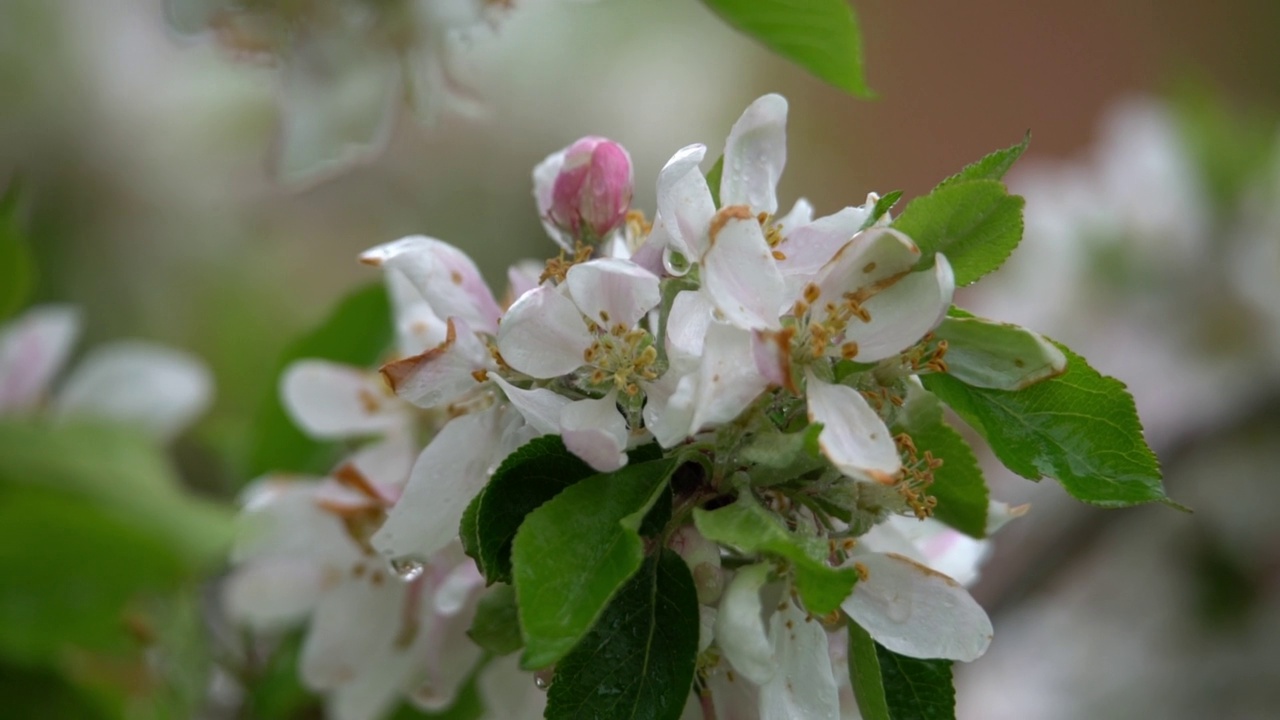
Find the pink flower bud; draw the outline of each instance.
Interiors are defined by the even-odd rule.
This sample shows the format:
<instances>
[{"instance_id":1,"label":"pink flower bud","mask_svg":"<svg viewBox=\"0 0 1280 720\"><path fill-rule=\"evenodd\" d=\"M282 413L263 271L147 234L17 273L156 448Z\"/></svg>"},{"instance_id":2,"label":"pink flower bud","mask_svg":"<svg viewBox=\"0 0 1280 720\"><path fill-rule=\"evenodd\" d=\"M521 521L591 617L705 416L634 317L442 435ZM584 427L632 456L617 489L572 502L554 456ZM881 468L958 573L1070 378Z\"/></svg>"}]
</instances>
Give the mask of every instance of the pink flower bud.
<instances>
[{"instance_id":1,"label":"pink flower bud","mask_svg":"<svg viewBox=\"0 0 1280 720\"><path fill-rule=\"evenodd\" d=\"M620 225L624 220L632 198L632 167L628 152L620 145L605 138L590 136L578 140L565 151L564 162L554 182L549 217L552 223L575 238L590 242L601 239Z\"/></svg>"}]
</instances>

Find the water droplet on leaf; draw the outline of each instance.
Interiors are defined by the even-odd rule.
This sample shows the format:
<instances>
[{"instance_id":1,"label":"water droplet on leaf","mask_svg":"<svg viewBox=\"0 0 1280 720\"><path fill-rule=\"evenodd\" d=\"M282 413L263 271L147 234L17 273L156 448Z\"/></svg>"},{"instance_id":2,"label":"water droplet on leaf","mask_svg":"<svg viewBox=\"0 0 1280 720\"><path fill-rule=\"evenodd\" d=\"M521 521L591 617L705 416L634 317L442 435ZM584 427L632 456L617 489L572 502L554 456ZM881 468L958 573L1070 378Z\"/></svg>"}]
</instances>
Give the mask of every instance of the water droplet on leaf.
<instances>
[{"instance_id":1,"label":"water droplet on leaf","mask_svg":"<svg viewBox=\"0 0 1280 720\"><path fill-rule=\"evenodd\" d=\"M551 684L554 673L554 668L545 668L534 673L534 682L536 687L541 690L547 690Z\"/></svg>"}]
</instances>

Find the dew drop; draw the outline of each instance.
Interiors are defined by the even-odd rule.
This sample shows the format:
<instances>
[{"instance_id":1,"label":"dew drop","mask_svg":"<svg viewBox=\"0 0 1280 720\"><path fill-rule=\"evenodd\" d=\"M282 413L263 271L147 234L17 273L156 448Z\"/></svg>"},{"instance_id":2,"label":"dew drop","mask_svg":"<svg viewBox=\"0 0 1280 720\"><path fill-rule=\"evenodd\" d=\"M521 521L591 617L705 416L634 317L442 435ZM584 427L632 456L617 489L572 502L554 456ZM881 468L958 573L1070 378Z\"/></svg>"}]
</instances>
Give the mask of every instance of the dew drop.
<instances>
[{"instance_id":1,"label":"dew drop","mask_svg":"<svg viewBox=\"0 0 1280 720\"><path fill-rule=\"evenodd\" d=\"M390 561L390 566L393 572L404 582L411 582L422 576L425 570L425 564L421 561L413 558L405 557L400 558L395 558Z\"/></svg>"},{"instance_id":2,"label":"dew drop","mask_svg":"<svg viewBox=\"0 0 1280 720\"><path fill-rule=\"evenodd\" d=\"M554 668L545 668L534 673L534 682L536 687L540 690L546 691L551 684L554 673Z\"/></svg>"},{"instance_id":3,"label":"dew drop","mask_svg":"<svg viewBox=\"0 0 1280 720\"><path fill-rule=\"evenodd\" d=\"M691 270L691 265L689 261L684 255L668 245L663 251L663 265L667 272L672 276L681 277L687 274Z\"/></svg>"}]
</instances>

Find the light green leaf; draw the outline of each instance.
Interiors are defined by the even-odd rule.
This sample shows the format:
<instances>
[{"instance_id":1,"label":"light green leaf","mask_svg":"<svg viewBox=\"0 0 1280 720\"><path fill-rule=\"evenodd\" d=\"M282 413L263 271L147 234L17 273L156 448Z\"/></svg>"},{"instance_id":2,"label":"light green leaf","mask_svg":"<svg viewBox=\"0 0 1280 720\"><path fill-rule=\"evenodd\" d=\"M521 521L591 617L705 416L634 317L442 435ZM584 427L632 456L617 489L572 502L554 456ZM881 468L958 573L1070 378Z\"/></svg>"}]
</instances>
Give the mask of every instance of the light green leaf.
<instances>
[{"instance_id":1,"label":"light green leaf","mask_svg":"<svg viewBox=\"0 0 1280 720\"><path fill-rule=\"evenodd\" d=\"M1020 390L1042 380L1059 375L1066 370L1066 358L1061 351L1043 336L1015 325L976 318L947 317L934 331L935 337L948 343L945 359L948 374L973 387L1004 390Z\"/></svg>"},{"instance_id":2,"label":"light green leaf","mask_svg":"<svg viewBox=\"0 0 1280 720\"><path fill-rule=\"evenodd\" d=\"M865 82L862 53L862 40L858 21L852 8L846 0L702 0L706 5L730 25L751 36L782 56L802 66L821 79L857 96L869 98L875 96Z\"/></svg>"},{"instance_id":3,"label":"light green leaf","mask_svg":"<svg viewBox=\"0 0 1280 720\"><path fill-rule=\"evenodd\" d=\"M879 198L873 207L872 211L861 227L864 230L872 226L889 212L899 201L904 193L900 189L889 193Z\"/></svg>"},{"instance_id":4,"label":"light green leaf","mask_svg":"<svg viewBox=\"0 0 1280 720\"><path fill-rule=\"evenodd\" d=\"M666 484L677 465L675 458L629 465L613 473L595 475L569 487L526 517L516 536L512 551L513 574L520 610L520 621L526 647L521 664L530 670L545 667L561 659L588 632L618 589L640 568L645 548L638 530L650 508L664 495Z\"/></svg>"},{"instance_id":5,"label":"light green leaf","mask_svg":"<svg viewBox=\"0 0 1280 720\"><path fill-rule=\"evenodd\" d=\"M50 662L73 646L97 651L134 647L123 622L126 606L144 594L171 591L220 562L233 536L230 511L191 497L178 488L171 470L153 444L143 437L117 427L97 425L51 425L0 421L0 577L0 653L29 663Z\"/></svg>"},{"instance_id":6,"label":"light green leaf","mask_svg":"<svg viewBox=\"0 0 1280 720\"><path fill-rule=\"evenodd\" d=\"M1056 478L1076 499L1106 507L1121 507L1155 501L1170 503L1164 493L1158 461L1145 442L1133 400L1120 381L1100 375L1081 358L1060 345L1068 361L1066 373L1016 392L973 388L946 374L922 375L922 383L986 439L999 459L1012 471L1033 481L1045 476Z\"/></svg>"},{"instance_id":7,"label":"light green leaf","mask_svg":"<svg viewBox=\"0 0 1280 720\"><path fill-rule=\"evenodd\" d=\"M27 240L17 218L18 185L14 181L0 200L0 321L4 320L23 306L34 287L36 278L36 269Z\"/></svg>"},{"instance_id":8,"label":"light green leaf","mask_svg":"<svg viewBox=\"0 0 1280 720\"><path fill-rule=\"evenodd\" d=\"M393 325L389 301L381 283L374 283L352 292L342 299L329 316L319 326L293 343L280 358L273 376L278 377L291 362L312 357L366 368L378 361L391 345L393 338ZM329 471L342 453L340 444L312 440L295 426L282 405L275 383L262 400L250 431L250 448L246 476L251 477L274 471L321 474Z\"/></svg>"},{"instance_id":9,"label":"light green leaf","mask_svg":"<svg viewBox=\"0 0 1280 720\"><path fill-rule=\"evenodd\" d=\"M1007 172L1028 147L1031 137L1029 130L1021 143L991 153L964 168L958 173L940 183L939 188L951 183L971 180L1001 180Z\"/></svg>"},{"instance_id":10,"label":"light green leaf","mask_svg":"<svg viewBox=\"0 0 1280 720\"><path fill-rule=\"evenodd\" d=\"M907 234L919 245L925 258L943 252L954 270L957 285L968 285L1001 265L1021 240L1023 229L1022 210L1025 202L1020 196L1010 196L999 181L982 179L958 181L937 187L930 194L914 199L893 223L893 227Z\"/></svg>"},{"instance_id":11,"label":"light green leaf","mask_svg":"<svg viewBox=\"0 0 1280 720\"><path fill-rule=\"evenodd\" d=\"M695 584L686 563L675 553L666 549L646 561L644 568L618 592L594 628L556 667L545 717L551 720L576 720L580 718L630 718L652 720L678 720L688 698L694 676L699 630L699 615Z\"/></svg>"},{"instance_id":12,"label":"light green leaf","mask_svg":"<svg viewBox=\"0 0 1280 720\"><path fill-rule=\"evenodd\" d=\"M980 467L972 450L962 436L945 422L941 404L936 396L917 386L909 386L908 394L894 432L908 432L921 456L927 452L944 463L933 472L934 482L927 490L937 501L933 517L950 526L975 538L982 538L986 536L989 501L989 493Z\"/></svg>"},{"instance_id":13,"label":"light green leaf","mask_svg":"<svg viewBox=\"0 0 1280 720\"><path fill-rule=\"evenodd\" d=\"M494 586L479 600L474 618L467 634L477 645L497 655L506 655L516 651L524 645L521 637L515 591L511 585L499 584Z\"/></svg>"},{"instance_id":14,"label":"light green leaf","mask_svg":"<svg viewBox=\"0 0 1280 720\"><path fill-rule=\"evenodd\" d=\"M713 165L710 171L706 174L705 179L710 190L713 203L717 210L720 209L720 188L722 179L724 158L722 154Z\"/></svg>"},{"instance_id":15,"label":"light green leaf","mask_svg":"<svg viewBox=\"0 0 1280 720\"><path fill-rule=\"evenodd\" d=\"M847 659L848 671L858 708L863 720L893 720L889 710L877 652L877 645L866 630L851 619L847 621L848 643Z\"/></svg>"},{"instance_id":16,"label":"light green leaf","mask_svg":"<svg viewBox=\"0 0 1280 720\"><path fill-rule=\"evenodd\" d=\"M706 539L735 547L747 553L762 552L789 560L795 572L795 581L806 608L812 614L823 615L834 611L851 592L857 579L854 568L834 568L825 561L829 553L826 542L815 537L805 537L789 532L775 516L759 504L748 494L744 493L732 504L709 512L700 508L693 510L694 524Z\"/></svg>"}]
</instances>

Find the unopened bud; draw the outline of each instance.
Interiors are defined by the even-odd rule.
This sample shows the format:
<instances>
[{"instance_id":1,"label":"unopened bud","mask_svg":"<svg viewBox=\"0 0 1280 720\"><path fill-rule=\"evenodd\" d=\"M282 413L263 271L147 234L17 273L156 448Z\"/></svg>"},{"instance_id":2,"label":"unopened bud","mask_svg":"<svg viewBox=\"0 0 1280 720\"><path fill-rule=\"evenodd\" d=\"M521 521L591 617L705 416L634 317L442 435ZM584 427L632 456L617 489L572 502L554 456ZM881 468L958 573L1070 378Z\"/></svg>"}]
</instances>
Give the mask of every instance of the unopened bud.
<instances>
[{"instance_id":1,"label":"unopened bud","mask_svg":"<svg viewBox=\"0 0 1280 720\"><path fill-rule=\"evenodd\" d=\"M575 238L590 242L602 239L624 222L632 197L632 168L629 155L621 145L605 138L590 136L578 140L565 151L564 162L554 182L549 218L555 225Z\"/></svg>"}]
</instances>

